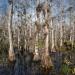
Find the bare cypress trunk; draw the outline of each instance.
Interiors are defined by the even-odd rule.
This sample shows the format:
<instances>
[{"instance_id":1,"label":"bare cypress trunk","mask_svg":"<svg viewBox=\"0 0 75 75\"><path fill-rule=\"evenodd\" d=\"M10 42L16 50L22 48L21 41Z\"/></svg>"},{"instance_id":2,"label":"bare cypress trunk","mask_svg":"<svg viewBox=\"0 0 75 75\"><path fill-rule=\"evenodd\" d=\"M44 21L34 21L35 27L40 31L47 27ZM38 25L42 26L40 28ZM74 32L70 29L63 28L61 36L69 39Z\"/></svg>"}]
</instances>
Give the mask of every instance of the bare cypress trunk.
<instances>
[{"instance_id":1,"label":"bare cypress trunk","mask_svg":"<svg viewBox=\"0 0 75 75\"><path fill-rule=\"evenodd\" d=\"M71 20L72 22L71 17L71 8L70 10L70 42L72 42L72 29L71 22L72 24Z\"/></svg>"},{"instance_id":2,"label":"bare cypress trunk","mask_svg":"<svg viewBox=\"0 0 75 75\"><path fill-rule=\"evenodd\" d=\"M72 47L73 49L74 41L74 36L75 38L74 34L75 28L75 23L73 23L72 28L73 28L72 31Z\"/></svg>"},{"instance_id":3,"label":"bare cypress trunk","mask_svg":"<svg viewBox=\"0 0 75 75\"><path fill-rule=\"evenodd\" d=\"M38 34L36 32L35 43L35 58L38 58L39 53L38 52Z\"/></svg>"},{"instance_id":4,"label":"bare cypress trunk","mask_svg":"<svg viewBox=\"0 0 75 75\"><path fill-rule=\"evenodd\" d=\"M61 23L60 30L60 47L64 46L63 45L63 12L64 14L63 5L63 0L61 0L61 4L62 2L61 7L61 21L60 25Z\"/></svg>"},{"instance_id":5,"label":"bare cypress trunk","mask_svg":"<svg viewBox=\"0 0 75 75\"><path fill-rule=\"evenodd\" d=\"M35 51L34 60L38 60L39 58L39 49L38 45L39 37L38 28L36 24L35 29L35 34L36 32L35 37Z\"/></svg>"},{"instance_id":6,"label":"bare cypress trunk","mask_svg":"<svg viewBox=\"0 0 75 75\"><path fill-rule=\"evenodd\" d=\"M54 33L53 22L53 17L51 20L51 35L52 33L51 37L52 36L51 40L52 38L52 42L51 51L54 52L55 52L55 44L54 37Z\"/></svg>"},{"instance_id":7,"label":"bare cypress trunk","mask_svg":"<svg viewBox=\"0 0 75 75\"><path fill-rule=\"evenodd\" d=\"M27 34L27 30L26 19L25 21L24 32L24 48L26 52L27 44L26 36ZM26 12L25 14L25 20L26 18Z\"/></svg>"},{"instance_id":8,"label":"bare cypress trunk","mask_svg":"<svg viewBox=\"0 0 75 75\"><path fill-rule=\"evenodd\" d=\"M39 34L38 30L39 32L38 27L40 23L39 24L40 20L40 17L39 19L40 12L38 15L38 11L36 11L37 17L37 21L35 27L35 34L36 32L35 37L35 51L34 60L38 60L39 58L39 49L38 44L39 38ZM39 0L37 0L37 2L36 6L40 5L39 4Z\"/></svg>"},{"instance_id":9,"label":"bare cypress trunk","mask_svg":"<svg viewBox=\"0 0 75 75\"><path fill-rule=\"evenodd\" d=\"M46 36L45 43L46 55L49 55L48 46L49 46L48 42L49 40L49 36L48 31L49 33L48 29L48 25L47 24L48 20L47 7L47 0L45 3L45 22L46 20L45 26L45 30Z\"/></svg>"},{"instance_id":10,"label":"bare cypress trunk","mask_svg":"<svg viewBox=\"0 0 75 75\"><path fill-rule=\"evenodd\" d=\"M55 49L56 49L58 45L57 44L58 39L57 41L58 35L58 25L54 26L56 27L55 32Z\"/></svg>"},{"instance_id":11,"label":"bare cypress trunk","mask_svg":"<svg viewBox=\"0 0 75 75\"><path fill-rule=\"evenodd\" d=\"M25 26L24 35L24 48L25 50L27 46L27 42L26 37L27 33L26 28L27 30L27 26Z\"/></svg>"},{"instance_id":12,"label":"bare cypress trunk","mask_svg":"<svg viewBox=\"0 0 75 75\"><path fill-rule=\"evenodd\" d=\"M18 26L18 51L20 48L20 31Z\"/></svg>"},{"instance_id":13,"label":"bare cypress trunk","mask_svg":"<svg viewBox=\"0 0 75 75\"><path fill-rule=\"evenodd\" d=\"M46 50L46 55L49 55L48 47L49 47L48 41L49 39L48 31L48 27L46 25L45 27L45 31L46 35L45 44L45 50L46 48L45 52Z\"/></svg>"},{"instance_id":14,"label":"bare cypress trunk","mask_svg":"<svg viewBox=\"0 0 75 75\"><path fill-rule=\"evenodd\" d=\"M62 24L61 22L60 33L60 47L64 46L63 45L63 33Z\"/></svg>"},{"instance_id":15,"label":"bare cypress trunk","mask_svg":"<svg viewBox=\"0 0 75 75\"><path fill-rule=\"evenodd\" d=\"M70 12L70 17L69 15L70 21L69 22L70 26L69 31L70 29L70 39L69 39L72 44L72 8L74 7L70 7L66 10Z\"/></svg>"},{"instance_id":16,"label":"bare cypress trunk","mask_svg":"<svg viewBox=\"0 0 75 75\"><path fill-rule=\"evenodd\" d=\"M48 24L49 26L48 21L48 14L47 9L48 11L48 5L47 0L46 0L45 5L45 9L44 7L45 13L45 54L43 55L43 59L44 63L43 61L44 67L47 69L45 70L49 70L50 67L53 66L52 62L50 57L48 47L49 49L49 33Z\"/></svg>"},{"instance_id":17,"label":"bare cypress trunk","mask_svg":"<svg viewBox=\"0 0 75 75\"><path fill-rule=\"evenodd\" d=\"M32 48L30 43L31 43L32 31L32 21L31 19L30 24L29 28L30 28L29 35L30 39L29 48L30 52Z\"/></svg>"},{"instance_id":18,"label":"bare cypress trunk","mask_svg":"<svg viewBox=\"0 0 75 75\"><path fill-rule=\"evenodd\" d=\"M38 32L37 27L36 25L35 27L36 34L35 39L35 54L38 55L38 35L37 30Z\"/></svg>"},{"instance_id":19,"label":"bare cypress trunk","mask_svg":"<svg viewBox=\"0 0 75 75\"><path fill-rule=\"evenodd\" d=\"M9 16L8 21L8 29L9 41L9 60L11 61L15 60L15 56L13 48L12 35L11 29L12 21L12 11L13 7L12 9L13 5L14 4L10 4L9 7L9 11L8 18Z\"/></svg>"}]
</instances>

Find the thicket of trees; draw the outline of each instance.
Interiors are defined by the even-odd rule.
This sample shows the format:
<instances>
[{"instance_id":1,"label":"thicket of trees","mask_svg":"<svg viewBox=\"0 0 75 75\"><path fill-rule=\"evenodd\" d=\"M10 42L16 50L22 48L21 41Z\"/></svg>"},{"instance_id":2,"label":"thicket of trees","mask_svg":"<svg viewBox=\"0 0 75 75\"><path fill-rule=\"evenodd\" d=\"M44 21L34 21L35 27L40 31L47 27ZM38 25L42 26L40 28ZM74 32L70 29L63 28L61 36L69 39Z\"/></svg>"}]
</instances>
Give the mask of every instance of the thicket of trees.
<instances>
[{"instance_id":1,"label":"thicket of trees","mask_svg":"<svg viewBox=\"0 0 75 75\"><path fill-rule=\"evenodd\" d=\"M72 65L72 70L71 72L75 74L74 68L75 64L75 59L74 61L75 54L74 56L75 48L75 13L74 6L71 4L68 5L68 7L67 9L64 3L64 0L43 0L43 3L42 0L8 0L8 8L6 14L1 17L0 24L0 58L3 60L8 60L8 58L11 62L15 60L16 58L16 54L19 52L23 52L23 54L27 54L25 53L28 52L33 53L33 60L35 61L39 61L40 59L42 67L48 69L55 66L54 65L53 58L52 59L51 53L55 53L56 54L58 52L59 57L57 58L61 57L62 63L62 68L61 68L64 75L67 70L67 74L69 75L71 73L68 73L71 69L68 68L63 64L66 63L66 65ZM54 10L57 10L58 12L57 14ZM64 69L66 68L66 70L64 73ZM52 14L55 13L54 15ZM69 2L70 4L70 1Z\"/></svg>"}]
</instances>

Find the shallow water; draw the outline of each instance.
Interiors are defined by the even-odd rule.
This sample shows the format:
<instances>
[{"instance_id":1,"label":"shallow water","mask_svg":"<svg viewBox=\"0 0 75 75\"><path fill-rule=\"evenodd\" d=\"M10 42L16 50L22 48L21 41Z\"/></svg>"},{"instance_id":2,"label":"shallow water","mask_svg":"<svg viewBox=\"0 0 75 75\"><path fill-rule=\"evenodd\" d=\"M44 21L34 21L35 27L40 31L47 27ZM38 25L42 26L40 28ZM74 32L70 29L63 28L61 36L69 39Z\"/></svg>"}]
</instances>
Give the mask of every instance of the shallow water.
<instances>
[{"instance_id":1,"label":"shallow water","mask_svg":"<svg viewBox=\"0 0 75 75\"><path fill-rule=\"evenodd\" d=\"M9 66L11 67L6 66L8 67L4 67L0 66L0 75L46 75L48 74L44 74L44 73L40 68L39 64L32 62L31 57L32 56L28 55L24 57L22 56L17 56L16 59L15 63L12 65ZM53 60L55 68L56 73L59 73L59 70L61 65L60 58L59 59L60 55L57 53L53 54L55 56L52 56L56 59L54 60ZM54 75L56 74L52 74L51 72L47 75ZM23 60L23 58L24 58L24 59Z\"/></svg>"}]
</instances>

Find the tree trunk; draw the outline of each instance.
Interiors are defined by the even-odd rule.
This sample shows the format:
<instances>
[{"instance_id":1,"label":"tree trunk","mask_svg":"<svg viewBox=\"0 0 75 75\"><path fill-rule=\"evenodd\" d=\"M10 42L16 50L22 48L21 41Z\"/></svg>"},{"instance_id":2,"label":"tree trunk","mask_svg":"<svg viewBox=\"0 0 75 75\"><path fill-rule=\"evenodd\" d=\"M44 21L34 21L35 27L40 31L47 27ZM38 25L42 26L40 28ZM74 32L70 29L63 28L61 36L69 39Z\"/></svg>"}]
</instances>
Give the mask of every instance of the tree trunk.
<instances>
[{"instance_id":1,"label":"tree trunk","mask_svg":"<svg viewBox=\"0 0 75 75\"><path fill-rule=\"evenodd\" d=\"M38 27L40 23L39 24L40 20L40 15L39 17L40 13L39 15L37 10L36 13L37 15L38 13L37 18L37 24L36 22L37 25L35 27L35 34L36 32L35 37L35 51L34 60L39 60L39 49L38 44L39 36ZM38 6L39 2L39 0L37 0L37 2L36 6Z\"/></svg>"},{"instance_id":2,"label":"tree trunk","mask_svg":"<svg viewBox=\"0 0 75 75\"><path fill-rule=\"evenodd\" d=\"M72 24L71 20L72 22L71 15L71 9L70 11L70 42L72 42L72 29L71 22Z\"/></svg>"},{"instance_id":3,"label":"tree trunk","mask_svg":"<svg viewBox=\"0 0 75 75\"><path fill-rule=\"evenodd\" d=\"M9 7L9 12L8 17L9 15L8 24L8 29L9 41L9 60L11 61L15 60L15 56L13 48L12 35L11 29L12 21L12 6L14 5L10 4Z\"/></svg>"},{"instance_id":4,"label":"tree trunk","mask_svg":"<svg viewBox=\"0 0 75 75\"><path fill-rule=\"evenodd\" d=\"M44 7L45 13L45 52L43 56L43 60L44 68L45 66L46 70L48 70L52 67L50 66L53 66L49 53L48 46L49 48L49 33L48 24L49 26L48 21L48 12L47 11L48 7L47 9L48 5L47 0L46 0L45 5L45 9Z\"/></svg>"},{"instance_id":5,"label":"tree trunk","mask_svg":"<svg viewBox=\"0 0 75 75\"><path fill-rule=\"evenodd\" d=\"M60 33L60 47L64 46L63 45L63 31L62 24L61 22Z\"/></svg>"},{"instance_id":6,"label":"tree trunk","mask_svg":"<svg viewBox=\"0 0 75 75\"><path fill-rule=\"evenodd\" d=\"M38 30L37 31L37 26L35 26L36 35L35 33L36 37L35 35L35 51L34 60L38 60L39 58L39 53L38 48L39 50L38 45L39 36L38 38L39 33L37 32Z\"/></svg>"},{"instance_id":7,"label":"tree trunk","mask_svg":"<svg viewBox=\"0 0 75 75\"><path fill-rule=\"evenodd\" d=\"M20 30L18 26L18 50L20 50Z\"/></svg>"},{"instance_id":8,"label":"tree trunk","mask_svg":"<svg viewBox=\"0 0 75 75\"><path fill-rule=\"evenodd\" d=\"M54 37L54 33L53 22L53 17L51 20L51 32L52 36L51 34L52 38L51 37L52 41L51 52L55 52L55 46Z\"/></svg>"},{"instance_id":9,"label":"tree trunk","mask_svg":"<svg viewBox=\"0 0 75 75\"><path fill-rule=\"evenodd\" d=\"M74 34L75 28L75 23L73 23L72 28L73 28L72 31L72 47L73 49L74 41L74 36L75 38Z\"/></svg>"},{"instance_id":10,"label":"tree trunk","mask_svg":"<svg viewBox=\"0 0 75 75\"><path fill-rule=\"evenodd\" d=\"M60 47L64 46L63 45L63 15L64 11L63 4L63 0L61 0L61 4L62 2L61 7L61 22L60 33Z\"/></svg>"}]
</instances>

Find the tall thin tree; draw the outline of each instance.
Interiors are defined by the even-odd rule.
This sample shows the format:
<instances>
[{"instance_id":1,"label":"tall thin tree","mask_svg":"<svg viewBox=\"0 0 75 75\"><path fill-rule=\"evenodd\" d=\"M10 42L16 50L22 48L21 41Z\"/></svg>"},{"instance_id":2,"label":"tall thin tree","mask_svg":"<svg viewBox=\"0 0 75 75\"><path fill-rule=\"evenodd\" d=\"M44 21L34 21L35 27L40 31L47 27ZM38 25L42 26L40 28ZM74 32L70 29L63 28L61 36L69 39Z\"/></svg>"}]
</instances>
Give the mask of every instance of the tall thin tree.
<instances>
[{"instance_id":1,"label":"tall thin tree","mask_svg":"<svg viewBox=\"0 0 75 75\"><path fill-rule=\"evenodd\" d=\"M12 20L13 12L13 1L12 0L8 0L9 2L9 6L8 19L8 28L9 40L9 60L11 61L15 60L15 56L13 47L12 34L11 28L12 24Z\"/></svg>"}]
</instances>

